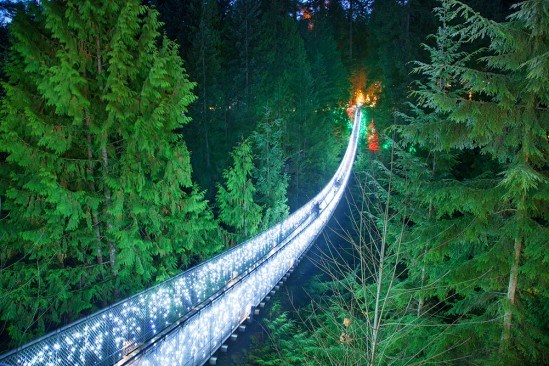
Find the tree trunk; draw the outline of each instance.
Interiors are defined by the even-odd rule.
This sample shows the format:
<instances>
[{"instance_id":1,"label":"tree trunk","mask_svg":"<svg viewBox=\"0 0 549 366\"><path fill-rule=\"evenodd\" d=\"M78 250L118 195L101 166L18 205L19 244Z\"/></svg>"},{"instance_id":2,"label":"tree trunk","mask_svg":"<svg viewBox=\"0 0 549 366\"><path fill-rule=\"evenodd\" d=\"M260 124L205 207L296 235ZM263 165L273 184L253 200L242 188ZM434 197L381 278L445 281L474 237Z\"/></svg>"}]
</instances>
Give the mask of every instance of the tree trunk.
<instances>
[{"instance_id":1,"label":"tree trunk","mask_svg":"<svg viewBox=\"0 0 549 366\"><path fill-rule=\"evenodd\" d=\"M349 57L350 63L352 63L353 55L353 5L354 1L350 0L349 5Z\"/></svg>"},{"instance_id":2,"label":"tree trunk","mask_svg":"<svg viewBox=\"0 0 549 366\"><path fill-rule=\"evenodd\" d=\"M109 164L107 150L108 135L106 132L104 138L101 144L101 151L103 167L103 173L104 195L105 200L104 205L105 219L107 227L107 233L105 236L108 243L109 251L109 258L112 274L117 277L118 272L115 267L116 263L116 248L113 242L108 238L108 233L112 228L112 224L108 212L110 206L111 196L107 180L108 176ZM102 73L102 55L100 38L99 35L96 39L97 72L99 80ZM94 224L99 224L99 220L97 220L97 215ZM100 88L102 91L103 87L100 83ZM90 137L89 144L91 141L91 135Z\"/></svg>"},{"instance_id":3,"label":"tree trunk","mask_svg":"<svg viewBox=\"0 0 549 366\"><path fill-rule=\"evenodd\" d=\"M507 307L504 314L503 325L503 329L501 342L501 346L502 350L506 350L508 348L510 339L512 322L512 313L514 308L516 292L518 277L518 270L523 243L521 239L517 238L516 237L514 245L514 259L511 267L509 279L508 289L506 298L507 302Z\"/></svg>"},{"instance_id":4,"label":"tree trunk","mask_svg":"<svg viewBox=\"0 0 549 366\"><path fill-rule=\"evenodd\" d=\"M386 243L388 233L390 204L392 184L392 177L394 157L394 147L391 154L390 167L390 173L387 191L388 193L384 211L384 225L381 240L381 246L379 254L379 266L377 272L377 285L374 312L374 318L372 330L370 365L374 366L376 358L376 354L378 346L378 338L382 316L381 300L381 291L383 283ZM395 115L395 124L396 122L396 113Z\"/></svg>"},{"instance_id":5,"label":"tree trunk","mask_svg":"<svg viewBox=\"0 0 549 366\"><path fill-rule=\"evenodd\" d=\"M107 137L105 137L105 141L103 141L101 149L103 164L103 177L105 188L104 187L105 209L105 217L107 228L107 234L106 236L108 244L109 250L109 259L112 272L114 276L118 276L118 272L116 268L116 257L117 253L115 243L111 240L110 240L108 232L112 230L112 224L110 214L109 216L108 211L111 205L111 195L110 190L107 183L109 171L109 163L107 150L106 146L107 142Z\"/></svg>"},{"instance_id":6,"label":"tree trunk","mask_svg":"<svg viewBox=\"0 0 549 366\"><path fill-rule=\"evenodd\" d=\"M202 86L203 90L202 97L202 119L204 131L205 154L206 166L209 169L211 164L210 159L210 152L208 130L208 123L207 112L208 114L206 95L207 95L206 82L205 48L206 47L205 40L205 21L204 16L205 8L203 7L202 11L201 34L201 53L202 75Z\"/></svg>"},{"instance_id":7,"label":"tree trunk","mask_svg":"<svg viewBox=\"0 0 549 366\"><path fill-rule=\"evenodd\" d=\"M88 116L86 119L86 126L88 130L87 137L87 141L88 145L87 150L87 160L88 158L87 166L88 182L91 194L95 194L96 191L95 186L93 179L94 172L92 158L93 160L92 145L92 137L90 132L89 132L91 124ZM93 226L93 230L96 240L97 244L96 253L97 261L98 265L102 268L103 263L102 244L97 211L96 209L91 209L92 220Z\"/></svg>"},{"instance_id":8,"label":"tree trunk","mask_svg":"<svg viewBox=\"0 0 549 366\"><path fill-rule=\"evenodd\" d=\"M99 36L96 38L96 42L97 60L97 68L98 76L101 75L102 71L102 59L101 44ZM102 86L100 88L102 91Z\"/></svg>"},{"instance_id":9,"label":"tree trunk","mask_svg":"<svg viewBox=\"0 0 549 366\"><path fill-rule=\"evenodd\" d=\"M424 259L428 252L428 248L425 248L423 255L423 260L421 274L421 278L420 291L422 290L425 282L426 274L426 270L425 259ZM421 316L421 312L424 304L424 298L421 293L418 302L417 317ZM429 206L428 219L431 220L433 213L434 208L433 207L433 201L434 200L430 199ZM433 153L432 178L434 177L436 170L436 153Z\"/></svg>"}]
</instances>

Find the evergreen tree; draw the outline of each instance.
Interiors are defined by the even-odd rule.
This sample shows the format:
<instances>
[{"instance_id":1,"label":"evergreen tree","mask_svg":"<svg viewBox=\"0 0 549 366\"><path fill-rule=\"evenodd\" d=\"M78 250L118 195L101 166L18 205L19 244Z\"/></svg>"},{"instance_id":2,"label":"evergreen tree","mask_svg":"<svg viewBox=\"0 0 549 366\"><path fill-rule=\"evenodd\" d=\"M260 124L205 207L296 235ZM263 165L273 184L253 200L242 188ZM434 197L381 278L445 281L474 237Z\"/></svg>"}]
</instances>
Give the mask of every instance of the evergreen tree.
<instances>
[{"instance_id":1,"label":"evergreen tree","mask_svg":"<svg viewBox=\"0 0 549 366\"><path fill-rule=\"evenodd\" d=\"M329 23L325 12L321 12L313 18L315 22L312 30L307 29L302 31L302 35L304 40L307 53L311 66L311 72L314 76L313 80L317 106L316 114L318 115L328 109L332 110L338 107L348 96L348 82L347 73L338 50L337 45L333 36L333 30Z\"/></svg>"},{"instance_id":2,"label":"evergreen tree","mask_svg":"<svg viewBox=\"0 0 549 366\"><path fill-rule=\"evenodd\" d=\"M183 51L189 66L190 79L198 82L198 101L190 108L194 122L185 127L185 136L191 136L189 146L192 151L192 163L196 170L200 167L199 181L208 186L215 181L219 172L230 163L227 158L229 149L241 139L250 136L263 116L266 106L272 111L274 118L282 118L282 145L286 156L293 203L311 196L338 164L336 155L340 145L336 143L334 128L341 132L341 125L334 126L334 109L347 89L345 71L329 29L318 22L313 32L300 31L299 22L295 17L296 1L263 2L244 0L231 2L166 0L156 2L163 13L162 19L167 22L170 37L180 40L186 46ZM318 186L309 187L309 182L319 182ZM310 190L304 194L299 188ZM319 74L313 78L313 71Z\"/></svg>"},{"instance_id":3,"label":"evergreen tree","mask_svg":"<svg viewBox=\"0 0 549 366\"><path fill-rule=\"evenodd\" d=\"M442 230L437 225L437 212L431 195L433 184L439 180L455 178L452 173L459 158L459 152L454 150L442 151L438 145L431 146L416 135L414 139L409 139L408 144L419 144L425 148L419 154L423 159L425 166L415 171L405 168L405 174L415 175L418 182L425 187L422 191L418 189L418 201L428 202L427 206L418 203L416 212L412 217L406 217L415 224L410 235L418 239L418 244L410 252L410 265L422 268L419 272L411 271L411 278L421 290L426 281L426 267L432 265L429 259L431 255L430 249L439 247L437 230ZM427 70L423 76L424 80L416 82L416 89L420 91L430 91L447 95L460 96L467 93L459 82L455 74L448 66L463 67L472 57L461 50L465 41L459 35L463 28L461 24L453 22L454 16L448 3L444 3L439 7L435 8L433 12L441 23L436 33L432 38L435 44L431 46L423 44L430 57L430 63L416 61L416 73ZM447 126L444 122L446 118L446 114L423 110L419 105L410 103L411 116L400 114L407 124L405 135L418 126L425 134L431 136L437 134ZM419 317L423 312L424 298L420 289L418 296L418 304L417 311ZM407 161L413 157L401 155L399 159ZM404 167L411 167L408 163L403 163ZM470 178L476 174L471 171ZM418 278L413 277L418 273Z\"/></svg>"},{"instance_id":4,"label":"evergreen tree","mask_svg":"<svg viewBox=\"0 0 549 366\"><path fill-rule=\"evenodd\" d=\"M19 11L10 27L13 44L6 73L10 81L3 84L6 95L2 102L0 125L0 149L8 156L2 171L1 197L7 198L3 205L3 249L0 257L2 296L0 303L0 313L14 342L20 343L41 334L53 325L72 320L102 303L111 302L175 273L195 254L208 255L215 249L206 239L216 226L202 194L192 184L189 154L182 137L174 132L188 122L187 107L195 99L175 44L161 37L157 12L137 1L83 1L76 4L57 1L29 5L27 12Z\"/></svg>"},{"instance_id":5,"label":"evergreen tree","mask_svg":"<svg viewBox=\"0 0 549 366\"><path fill-rule=\"evenodd\" d=\"M310 113L310 117L305 120L304 132L306 136L304 148L306 152L306 163L303 168L303 176L306 181L316 181L321 185L305 187L306 193L311 196L315 189L319 188L336 169L339 163L340 154L344 151L347 141L348 130L347 126L348 120L341 107L348 99L349 85L346 71L336 45L331 28L325 17L326 12L321 12L314 16L315 24L312 30L305 27L304 21L302 23L300 29L304 41L308 59L311 66L312 84L312 93L309 97L314 109Z\"/></svg>"},{"instance_id":6,"label":"evergreen tree","mask_svg":"<svg viewBox=\"0 0 549 366\"><path fill-rule=\"evenodd\" d=\"M252 138L257 156L257 166L254 174L257 182L256 186L257 190L258 202L265 210L262 222L262 228L267 228L275 224L285 218L289 212L286 195L288 184L288 177L284 172L284 153L281 146L281 141L282 137L281 120L272 118L271 112L267 110L262 120L259 124L256 131L252 134Z\"/></svg>"},{"instance_id":7,"label":"evergreen tree","mask_svg":"<svg viewBox=\"0 0 549 366\"><path fill-rule=\"evenodd\" d=\"M254 196L256 189L252 181L252 172L254 168L251 142L248 140L244 140L236 147L231 154L233 165L222 173L225 180L224 186L218 184L218 192L216 198L217 203L219 207L219 215L221 222L231 228L234 239L230 242L238 243L258 233L259 227L261 222L262 208L254 200Z\"/></svg>"},{"instance_id":8,"label":"evergreen tree","mask_svg":"<svg viewBox=\"0 0 549 366\"><path fill-rule=\"evenodd\" d=\"M257 46L261 25L261 16L260 2L252 0L238 0L234 2L231 14L231 33L230 38L235 47L236 53L234 58L233 71L234 88L231 93L234 97L237 106L241 106L243 110L248 111L251 98L250 94L254 77L254 72L257 67L254 57L255 53L254 51Z\"/></svg>"},{"instance_id":9,"label":"evergreen tree","mask_svg":"<svg viewBox=\"0 0 549 366\"><path fill-rule=\"evenodd\" d=\"M213 143L221 145L222 121L223 114L221 110L225 107L223 90L221 84L222 79L221 66L223 61L221 53L223 46L220 31L221 26L216 0L201 1L193 3L197 23L191 28L190 33L192 44L187 56L187 64L189 64L191 79L197 81L197 88L198 100L191 108L191 116L197 125L187 129L192 139L190 144L193 154L194 166L201 167L201 182L208 188L213 187L213 179L217 174L217 168L213 162L220 160L220 156L215 156L216 151L224 153L222 149L211 148Z\"/></svg>"},{"instance_id":10,"label":"evergreen tree","mask_svg":"<svg viewBox=\"0 0 549 366\"><path fill-rule=\"evenodd\" d=\"M420 46L427 35L433 33L436 29L434 17L431 13L436 4L434 0L401 1L395 0L388 1L374 1L371 7L372 11L368 18L367 25L366 53L364 60L368 79L379 81L382 87L382 94L372 115L378 123L380 130L391 125L393 121L392 115L395 109L401 111L406 110L406 97L414 78L411 74L414 59L424 61L427 56Z\"/></svg>"},{"instance_id":11,"label":"evergreen tree","mask_svg":"<svg viewBox=\"0 0 549 366\"><path fill-rule=\"evenodd\" d=\"M224 138L222 142L226 157L232 147L236 145L242 138L250 135L257 125L262 116L262 111L256 107L253 93L257 88L258 80L257 76L258 66L257 49L261 39L263 24L260 2L252 0L238 0L233 3L227 16L226 37L226 73L224 73L226 92L226 98L224 128ZM226 158L223 164L228 165L229 163Z\"/></svg>"},{"instance_id":12,"label":"evergreen tree","mask_svg":"<svg viewBox=\"0 0 549 366\"><path fill-rule=\"evenodd\" d=\"M1 0L0 3L0 77L2 81L5 81L4 74L4 70L7 59L8 51L10 42L8 32L8 26L9 22L13 16L16 11L16 8L21 6L23 4L16 4L5 0Z\"/></svg>"},{"instance_id":13,"label":"evergreen tree","mask_svg":"<svg viewBox=\"0 0 549 366\"><path fill-rule=\"evenodd\" d=\"M335 143L333 118L328 118L326 114L318 116L314 110L321 109L334 99L320 102L317 96L323 85L320 81L316 86L311 69L310 59L323 56L319 55L320 46L310 48L313 55L309 56L300 31L310 32L307 22L298 23L284 12L284 3L272 2L262 10L264 27L260 37L262 41L255 50L258 62L257 81L253 89L254 105L258 114L263 113L266 107L272 111L273 117L282 119L283 141L282 146L287 157L288 173L290 177L288 194L291 207L296 207L310 197L327 181L335 166L337 145ZM311 186L311 182L319 183Z\"/></svg>"},{"instance_id":14,"label":"evergreen tree","mask_svg":"<svg viewBox=\"0 0 549 366\"><path fill-rule=\"evenodd\" d=\"M224 67L230 58L230 53L226 46L226 38L222 36L226 30L224 19L227 3L214 0L153 0L159 11L161 21L165 23L167 35L181 46L179 50L188 67L189 79L197 83L196 93L197 99L189 108L189 115L192 121L184 127L183 132L187 139L188 148L192 151L191 162L195 170L200 173L196 175L198 183L208 189L208 194L213 198L215 190L215 182L220 178L223 167L228 163L226 158L235 141L229 142L226 134L227 118L227 97L231 83L229 76Z\"/></svg>"},{"instance_id":15,"label":"evergreen tree","mask_svg":"<svg viewBox=\"0 0 549 366\"><path fill-rule=\"evenodd\" d=\"M488 20L467 6L456 1L442 1L447 26L442 25L436 37L437 49L430 49L432 61L418 68L431 83L415 92L419 106L416 121L402 129L408 140L435 154L452 154L453 166L442 177L437 167L437 179L426 185L428 199L422 200L431 220L426 221L414 216L412 234L419 237L420 246L424 243L424 266L414 266L408 261L411 278L421 279L429 306L424 310L440 317L440 323L448 326L443 333L429 338L430 348L420 353L423 359L444 352L446 359L470 357L478 362L497 364L542 364L547 362L547 324L535 309L547 307L547 202L549 183L546 171L548 144L546 137L548 89L544 79L549 67L546 55L548 50L548 14L546 2L533 0L521 3L507 22L499 23ZM468 52L463 43L476 45L484 36L490 45L476 52Z\"/></svg>"},{"instance_id":16,"label":"evergreen tree","mask_svg":"<svg viewBox=\"0 0 549 366\"><path fill-rule=\"evenodd\" d=\"M311 361L305 349L313 346L313 340L306 337L306 333L301 330L298 323L289 317L288 313L282 312L282 306L278 303L274 303L268 314L269 318L265 322L265 330L268 334L269 340L263 340L263 347L256 349L252 349L248 360L248 364L267 366L286 365L310 365Z\"/></svg>"}]
</instances>

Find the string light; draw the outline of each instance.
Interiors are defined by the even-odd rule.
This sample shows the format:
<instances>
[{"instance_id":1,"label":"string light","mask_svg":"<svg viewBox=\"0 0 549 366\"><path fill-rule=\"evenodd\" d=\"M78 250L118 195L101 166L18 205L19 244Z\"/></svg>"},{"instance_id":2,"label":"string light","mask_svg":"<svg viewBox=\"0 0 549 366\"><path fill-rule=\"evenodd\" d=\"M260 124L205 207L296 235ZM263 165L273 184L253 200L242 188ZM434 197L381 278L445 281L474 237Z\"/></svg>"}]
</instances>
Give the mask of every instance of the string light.
<instances>
[{"instance_id":1,"label":"string light","mask_svg":"<svg viewBox=\"0 0 549 366\"><path fill-rule=\"evenodd\" d=\"M319 195L324 199L317 201L318 195L305 206L319 202L322 209L316 218L309 212L309 219L302 223L289 243L275 248L260 264L223 292L202 312L194 314L195 320L178 328L176 332L170 334L163 341L140 357L133 365L150 366L162 364L177 365L195 365L204 363L211 355L229 337L250 311L250 304L258 304L274 287L292 266L296 258L301 257L319 234L330 219L343 193L349 177L356 150L356 139L359 127L355 127L349 145L346 155L335 176Z\"/></svg>"},{"instance_id":2,"label":"string light","mask_svg":"<svg viewBox=\"0 0 549 366\"><path fill-rule=\"evenodd\" d=\"M252 304L257 305L265 297L309 247L330 219L342 196L349 177L356 152L360 123L354 126L345 155L335 175L319 194L286 219L255 237L207 261L153 287L81 320L60 329L0 357L0 362L9 365L87 365L114 364L124 359L132 352L185 317L181 325L164 337L132 363L138 365L195 365L204 363L250 313ZM355 119L360 117L360 109L356 108Z\"/></svg>"}]
</instances>

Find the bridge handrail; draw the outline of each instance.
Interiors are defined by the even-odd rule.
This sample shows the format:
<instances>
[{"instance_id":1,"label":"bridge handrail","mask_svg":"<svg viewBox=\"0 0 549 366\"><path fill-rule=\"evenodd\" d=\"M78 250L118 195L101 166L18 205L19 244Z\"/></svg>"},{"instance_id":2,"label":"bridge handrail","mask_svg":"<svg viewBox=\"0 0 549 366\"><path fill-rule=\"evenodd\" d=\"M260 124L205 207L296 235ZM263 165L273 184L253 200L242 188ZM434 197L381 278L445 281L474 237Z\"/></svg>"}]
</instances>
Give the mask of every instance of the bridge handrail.
<instances>
[{"instance_id":1,"label":"bridge handrail","mask_svg":"<svg viewBox=\"0 0 549 366\"><path fill-rule=\"evenodd\" d=\"M196 306L213 295L234 278L250 270L261 258L265 258L273 248L280 244L306 220L313 211L315 204L327 206L325 202L336 181L343 179L341 174L348 169L350 153L354 156L354 151L358 129L354 127L345 155L336 173L322 191L312 199L281 222L244 242L198 265L99 311L58 329L1 356L0 361L9 364L23 364L27 365L42 364L45 359L56 359L58 365L63 358L70 364L113 364L121 353L130 352L144 342L146 337L157 334L188 313ZM139 325L131 333L121 321L121 316L129 313L134 314L134 318L155 319L163 317L166 321L162 324L152 322L151 329L145 331ZM160 297L169 300L169 304L154 304ZM114 331L119 331L125 337L114 337ZM106 337L110 337L110 344L104 344ZM65 353L64 348L69 348L73 350ZM78 342L81 346L76 350ZM96 342L90 341L99 338Z\"/></svg>"},{"instance_id":2,"label":"bridge handrail","mask_svg":"<svg viewBox=\"0 0 549 366\"><path fill-rule=\"evenodd\" d=\"M140 350L139 354L120 363L124 365L141 366L149 366L163 364L186 366L200 365L206 362L209 358L251 313L251 307L256 306L280 280L293 264L295 259L301 257L319 234L332 215L343 193L351 172L349 164L346 164L347 170L341 173L341 184L332 187L330 194L325 194L325 209L318 213L309 213L310 223L301 227L295 235L286 245L277 247L256 266L238 278L238 280L209 299L204 306L194 312L180 324L172 329L160 339ZM352 164L356 150L357 134L351 138L353 160L349 156L346 161Z\"/></svg>"}]
</instances>

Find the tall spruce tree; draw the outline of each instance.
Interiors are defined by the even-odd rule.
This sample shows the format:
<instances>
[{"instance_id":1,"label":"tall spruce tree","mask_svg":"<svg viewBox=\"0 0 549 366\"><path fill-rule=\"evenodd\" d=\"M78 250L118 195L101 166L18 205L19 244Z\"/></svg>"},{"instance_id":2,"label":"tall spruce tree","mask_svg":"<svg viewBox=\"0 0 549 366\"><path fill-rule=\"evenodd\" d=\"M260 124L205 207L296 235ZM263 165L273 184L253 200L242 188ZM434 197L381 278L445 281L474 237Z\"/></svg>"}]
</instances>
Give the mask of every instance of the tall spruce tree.
<instances>
[{"instance_id":1,"label":"tall spruce tree","mask_svg":"<svg viewBox=\"0 0 549 366\"><path fill-rule=\"evenodd\" d=\"M50 327L73 319L103 303L108 303L175 273L194 253L209 254L214 250L205 238L217 227L201 193L192 185L189 153L182 138L175 131L189 121L186 108L195 98L191 92L193 85L188 80L175 44L161 37L157 12L137 1L110 1L71 2L55 1L29 5L27 12L18 12L10 27L13 43L6 72L9 81L3 84L6 95L2 102L0 125L0 150L8 155L2 178L3 216L2 225L6 234L2 237L0 314L14 342L18 344L43 333Z\"/></svg>"},{"instance_id":2,"label":"tall spruce tree","mask_svg":"<svg viewBox=\"0 0 549 366\"><path fill-rule=\"evenodd\" d=\"M262 115L260 108L256 108L254 92L257 88L258 79L257 74L259 63L257 52L258 45L262 40L263 20L261 16L261 2L252 0L237 0L232 3L228 16L228 23L226 35L226 48L228 71L224 74L227 93L226 104L226 114L224 130L225 134L224 139L225 151L229 151L244 136L249 136L256 127Z\"/></svg>"},{"instance_id":3,"label":"tall spruce tree","mask_svg":"<svg viewBox=\"0 0 549 366\"><path fill-rule=\"evenodd\" d=\"M439 246L437 231L442 230L438 225L436 209L431 193L433 185L440 180L455 178L452 174L452 169L456 169L456 162L459 158L459 151L453 150L444 151L439 145L430 145L417 136L407 141L408 145L418 144L424 147L415 157L411 154L401 154L399 157L404 175L414 175L417 182L415 200L424 202L424 205L417 203L413 216L404 218L413 222L413 228L410 232L412 240L416 239L417 243L409 251L409 265L420 268L418 272L412 271L410 281L414 281L418 289L417 315L422 317L425 300L422 290L426 282L435 281L442 272L437 272L430 280L426 279L426 267L434 264L429 262L432 255L430 250ZM463 29L461 24L456 24L449 3L442 3L440 7L436 7L433 11L440 24L435 34L431 38L434 45L423 44L423 48L428 52L430 59L429 63L416 61L416 74L425 73L420 80L416 81L415 86L419 93L426 91L459 97L468 93L460 83L450 65L463 68L472 56L461 50L464 42L459 32ZM438 134L450 125L445 124L446 114L421 108L422 98L418 104L409 103L411 115L399 114L395 117L402 117L406 124L405 135L409 136L410 132L415 129L420 129L430 136ZM424 165L415 166L410 164L410 160L415 158L423 160ZM471 170L469 176L476 176ZM401 189L409 191L409 187ZM447 221L442 224L447 226Z\"/></svg>"},{"instance_id":4,"label":"tall spruce tree","mask_svg":"<svg viewBox=\"0 0 549 366\"><path fill-rule=\"evenodd\" d=\"M454 0L441 1L447 23L462 24L458 27L442 27L436 37L439 46L431 51L431 62L420 66L419 70L430 80L430 85L415 92L420 108L417 119L403 130L408 140L437 155L451 153L457 162L447 173L426 186L428 193L422 203L433 216L429 221L413 218L417 225L413 227L412 234L425 239L424 266L414 266L408 261L411 278L422 279L428 305L424 311L440 317L439 324L445 327L443 332L434 336L425 335L431 347L418 353L419 357L469 358L474 362L516 364L547 364L548 339L546 316L541 314L548 304L547 281L547 202L549 183L546 170L548 152L547 129L549 93L545 79L549 68L547 54L549 45L548 6L544 1L526 1L514 7L514 12L507 22L499 23L488 20L467 6ZM466 43L477 47L482 39L490 41L487 47L475 52L467 51ZM444 44L443 31L450 31L446 38L457 42Z\"/></svg>"},{"instance_id":5,"label":"tall spruce tree","mask_svg":"<svg viewBox=\"0 0 549 366\"><path fill-rule=\"evenodd\" d=\"M326 181L334 166L334 139L327 140L327 136L333 136L332 119L321 117L315 114L315 109L321 108L315 87L314 77L311 71L311 57L307 52L301 31L309 32L307 22L299 23L287 15L284 2L271 2L263 9L262 14L264 27L261 34L261 42L255 50L258 64L255 83L252 88L253 102L259 116L267 107L273 112L273 118L282 118L283 141L282 145L287 158L288 171L290 178L288 195L291 207L296 207L307 200ZM319 82L318 87L323 87Z\"/></svg>"},{"instance_id":6,"label":"tall spruce tree","mask_svg":"<svg viewBox=\"0 0 549 366\"><path fill-rule=\"evenodd\" d=\"M281 145L282 136L283 132L281 128L282 120L273 118L271 112L267 110L262 120L252 135L252 139L257 155L257 166L254 173L257 182L256 186L258 199L258 203L263 206L265 210L262 221L262 227L267 228L285 218L289 212L286 195L288 186L288 177L284 170L284 152Z\"/></svg>"},{"instance_id":7,"label":"tall spruce tree","mask_svg":"<svg viewBox=\"0 0 549 366\"><path fill-rule=\"evenodd\" d=\"M232 48L227 48L225 34L228 30L226 12L229 5L227 1L205 0L155 0L151 2L156 5L160 13L160 20L164 23L168 37L180 45L179 51L186 64L190 80L197 83L195 91L198 99L188 108L192 122L185 125L183 131L189 148L192 152L191 163L197 173L196 178L198 183L207 189L208 197L215 198L215 182L220 179L222 170L228 163L227 157L232 146L236 143L237 139L230 140L227 133L228 119L226 95L232 95L231 71L226 67L231 57Z\"/></svg>"},{"instance_id":8,"label":"tall spruce tree","mask_svg":"<svg viewBox=\"0 0 549 366\"><path fill-rule=\"evenodd\" d=\"M314 181L320 184L304 187L302 193L312 195L315 190L319 188L336 169L339 162L340 153L344 151L347 140L347 127L348 119L341 107L348 99L349 88L347 74L333 36L331 27L327 21L325 12L321 11L313 16L314 24L313 30L306 27L307 23L302 21L300 25L300 33L304 41L312 77L311 93L309 100L313 107L304 120L302 132L305 136L296 136L296 138L304 142L303 147L305 154L306 161L301 171L306 181Z\"/></svg>"},{"instance_id":9,"label":"tall spruce tree","mask_svg":"<svg viewBox=\"0 0 549 366\"><path fill-rule=\"evenodd\" d=\"M252 179L252 173L254 169L252 147L251 143L248 139L243 141L235 148L231 154L233 165L224 171L223 176L225 180L224 186L218 184L218 192L216 198L217 203L219 207L219 215L221 222L225 224L230 228L232 238L229 242L230 245L238 243L256 234L257 234L261 221L262 213L262 207L255 203L254 199L254 195L256 191Z\"/></svg>"},{"instance_id":10,"label":"tall spruce tree","mask_svg":"<svg viewBox=\"0 0 549 366\"><path fill-rule=\"evenodd\" d=\"M257 67L254 57L254 50L257 46L259 36L261 27L261 16L260 2L252 0L235 0L231 13L231 32L229 36L231 42L235 47L235 53L233 61L233 82L234 90L232 90L235 104L247 112L250 105L252 84L254 79L254 72Z\"/></svg>"},{"instance_id":11,"label":"tall spruce tree","mask_svg":"<svg viewBox=\"0 0 549 366\"><path fill-rule=\"evenodd\" d=\"M219 173L214 165L215 161L222 160L220 156L216 156L216 152L221 152L225 158L227 152L212 147L213 143L221 143L222 139L219 135L222 130L222 121L224 114L222 110L225 106L223 89L221 84L222 78L222 57L221 53L223 44L221 39L219 11L215 0L200 1L193 2L191 8L196 17L196 22L188 32L192 42L192 46L187 55L187 62L192 80L197 81L197 102L189 109L193 121L186 130L193 137L189 144L193 152L193 163L195 167L201 167L200 182L209 188L214 188L213 179Z\"/></svg>"}]
</instances>

